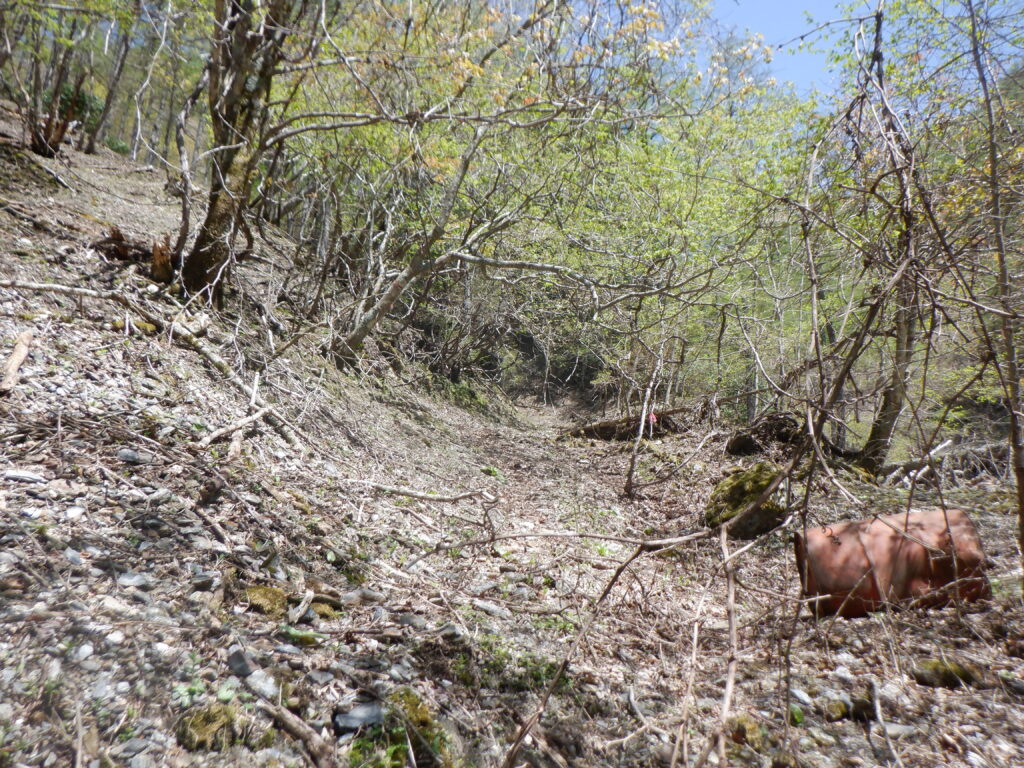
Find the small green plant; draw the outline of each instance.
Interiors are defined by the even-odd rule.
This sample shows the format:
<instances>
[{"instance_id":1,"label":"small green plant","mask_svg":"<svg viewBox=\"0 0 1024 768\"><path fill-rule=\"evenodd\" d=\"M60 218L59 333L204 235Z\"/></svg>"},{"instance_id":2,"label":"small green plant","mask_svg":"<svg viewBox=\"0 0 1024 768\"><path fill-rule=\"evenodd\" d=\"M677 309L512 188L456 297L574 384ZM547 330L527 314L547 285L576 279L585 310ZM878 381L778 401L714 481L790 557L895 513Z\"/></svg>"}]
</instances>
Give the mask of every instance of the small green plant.
<instances>
[{"instance_id":1,"label":"small green plant","mask_svg":"<svg viewBox=\"0 0 1024 768\"><path fill-rule=\"evenodd\" d=\"M172 693L172 701L177 703L183 708L188 708L200 697L206 693L206 685L204 681L198 678L195 678L188 683L183 683L176 685Z\"/></svg>"},{"instance_id":2,"label":"small green plant","mask_svg":"<svg viewBox=\"0 0 1024 768\"><path fill-rule=\"evenodd\" d=\"M556 615L540 616L534 620L534 625L539 629L546 629L565 634L570 634L576 631L576 624L567 618Z\"/></svg>"},{"instance_id":3,"label":"small green plant","mask_svg":"<svg viewBox=\"0 0 1024 768\"><path fill-rule=\"evenodd\" d=\"M116 153L126 157L131 151L131 146L126 142L116 137L107 137L104 143L107 147Z\"/></svg>"},{"instance_id":4,"label":"small green plant","mask_svg":"<svg viewBox=\"0 0 1024 768\"><path fill-rule=\"evenodd\" d=\"M505 482L506 478L498 468L491 465L486 465L481 468L481 472L484 474L495 478L502 482Z\"/></svg>"},{"instance_id":5,"label":"small green plant","mask_svg":"<svg viewBox=\"0 0 1024 768\"><path fill-rule=\"evenodd\" d=\"M48 716L55 716L62 717L61 704L62 682L57 679L46 680L42 687L40 695L40 708L42 712Z\"/></svg>"}]
</instances>

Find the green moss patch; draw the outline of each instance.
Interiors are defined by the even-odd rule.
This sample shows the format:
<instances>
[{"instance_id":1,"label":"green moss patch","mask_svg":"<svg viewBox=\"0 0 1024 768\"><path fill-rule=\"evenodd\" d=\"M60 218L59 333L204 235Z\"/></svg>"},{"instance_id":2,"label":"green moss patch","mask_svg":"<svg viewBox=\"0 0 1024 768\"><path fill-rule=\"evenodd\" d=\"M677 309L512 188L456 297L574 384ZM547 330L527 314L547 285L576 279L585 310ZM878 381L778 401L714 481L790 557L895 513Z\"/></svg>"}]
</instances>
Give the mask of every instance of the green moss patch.
<instances>
[{"instance_id":1,"label":"green moss patch","mask_svg":"<svg viewBox=\"0 0 1024 768\"><path fill-rule=\"evenodd\" d=\"M948 660L926 660L914 668L912 672L913 677L919 684L931 687L943 687L953 689L963 686L981 686L983 682L980 670L971 666Z\"/></svg>"},{"instance_id":2,"label":"green moss patch","mask_svg":"<svg viewBox=\"0 0 1024 768\"><path fill-rule=\"evenodd\" d=\"M221 751L239 739L242 730L237 723L238 714L235 708L227 704L217 703L188 712L179 720L176 730L176 736L179 744L186 749L193 751L204 750Z\"/></svg>"},{"instance_id":3,"label":"green moss patch","mask_svg":"<svg viewBox=\"0 0 1024 768\"><path fill-rule=\"evenodd\" d=\"M727 725L728 732L735 743L748 746L756 752L763 752L768 745L768 733L752 715L746 713L742 713L729 718Z\"/></svg>"},{"instance_id":4,"label":"green moss patch","mask_svg":"<svg viewBox=\"0 0 1024 768\"><path fill-rule=\"evenodd\" d=\"M244 594L251 607L271 617L280 617L284 615L287 609L287 596L283 590L273 587L258 585L248 587Z\"/></svg>"},{"instance_id":5,"label":"green moss patch","mask_svg":"<svg viewBox=\"0 0 1024 768\"><path fill-rule=\"evenodd\" d=\"M731 475L720 482L713 491L705 508L705 522L710 527L717 527L733 520L768 488L780 471L776 465L768 462L761 462L749 468ZM754 538L781 524L786 510L775 501L767 500L761 507L746 518L732 525L729 530L731 536L741 539Z\"/></svg>"},{"instance_id":6,"label":"green moss patch","mask_svg":"<svg viewBox=\"0 0 1024 768\"><path fill-rule=\"evenodd\" d=\"M363 731L352 740L348 757L348 764L365 768L403 768L409 764L427 768L456 768L464 763L454 753L452 735L437 719L426 702L410 688L403 688L393 693L388 699L384 723Z\"/></svg>"}]
</instances>

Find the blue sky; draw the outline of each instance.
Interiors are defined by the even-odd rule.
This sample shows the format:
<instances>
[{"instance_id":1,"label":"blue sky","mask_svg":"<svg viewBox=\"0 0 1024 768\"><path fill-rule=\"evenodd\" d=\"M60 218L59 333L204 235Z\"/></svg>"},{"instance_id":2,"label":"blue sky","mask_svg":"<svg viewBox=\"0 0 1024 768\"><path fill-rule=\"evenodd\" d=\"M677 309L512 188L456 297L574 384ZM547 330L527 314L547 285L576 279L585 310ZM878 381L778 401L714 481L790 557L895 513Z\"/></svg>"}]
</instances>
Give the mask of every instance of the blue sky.
<instances>
[{"instance_id":1,"label":"blue sky","mask_svg":"<svg viewBox=\"0 0 1024 768\"><path fill-rule=\"evenodd\" d=\"M777 49L771 67L773 76L780 82L792 81L800 93L804 94L813 87L826 92L831 90L834 83L826 68L825 55L798 51L796 42L782 50L777 50L778 45L788 42L812 29L814 25L807 23L806 13L810 12L816 24L843 16L836 9L836 0L714 0L714 15L728 27L734 27L740 33L761 33L767 43ZM821 43L820 33L815 40Z\"/></svg>"}]
</instances>

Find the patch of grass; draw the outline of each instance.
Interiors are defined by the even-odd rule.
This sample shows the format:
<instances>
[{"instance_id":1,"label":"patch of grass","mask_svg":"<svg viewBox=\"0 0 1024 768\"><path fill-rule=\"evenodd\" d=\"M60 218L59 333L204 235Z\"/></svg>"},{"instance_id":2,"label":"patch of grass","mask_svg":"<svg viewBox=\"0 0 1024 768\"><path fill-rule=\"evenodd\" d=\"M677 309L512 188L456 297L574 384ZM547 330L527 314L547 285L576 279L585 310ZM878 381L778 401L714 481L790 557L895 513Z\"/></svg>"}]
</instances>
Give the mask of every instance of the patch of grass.
<instances>
[{"instance_id":1,"label":"patch of grass","mask_svg":"<svg viewBox=\"0 0 1024 768\"><path fill-rule=\"evenodd\" d=\"M440 395L451 403L464 410L484 415L490 413L491 405L488 399L467 383L463 381L453 382L445 377L433 375L430 379L430 389Z\"/></svg>"},{"instance_id":2,"label":"patch of grass","mask_svg":"<svg viewBox=\"0 0 1024 768\"><path fill-rule=\"evenodd\" d=\"M506 692L522 692L539 690L549 685L556 675L559 666L558 662L528 651L521 652L509 646L497 635L484 635L479 641L475 655L475 664L480 687ZM559 683L558 690L563 691L569 688L569 681L564 675Z\"/></svg>"},{"instance_id":3,"label":"patch of grass","mask_svg":"<svg viewBox=\"0 0 1024 768\"><path fill-rule=\"evenodd\" d=\"M39 706L41 711L48 717L59 717L63 718L65 715L62 708L62 692L63 686L61 681L57 679L52 679L46 681L42 686L40 693Z\"/></svg>"},{"instance_id":4,"label":"patch of grass","mask_svg":"<svg viewBox=\"0 0 1024 768\"><path fill-rule=\"evenodd\" d=\"M237 720L237 712L235 707L218 703L185 714L178 722L175 732L179 744L190 751L205 750L214 750L219 751L225 749L238 740L241 735Z\"/></svg>"},{"instance_id":5,"label":"patch of grass","mask_svg":"<svg viewBox=\"0 0 1024 768\"><path fill-rule=\"evenodd\" d=\"M577 627L576 623L567 618L557 615L551 615L547 616L538 616L533 621L534 626L538 629L543 630L550 630L564 634L571 634L575 632Z\"/></svg>"}]
</instances>

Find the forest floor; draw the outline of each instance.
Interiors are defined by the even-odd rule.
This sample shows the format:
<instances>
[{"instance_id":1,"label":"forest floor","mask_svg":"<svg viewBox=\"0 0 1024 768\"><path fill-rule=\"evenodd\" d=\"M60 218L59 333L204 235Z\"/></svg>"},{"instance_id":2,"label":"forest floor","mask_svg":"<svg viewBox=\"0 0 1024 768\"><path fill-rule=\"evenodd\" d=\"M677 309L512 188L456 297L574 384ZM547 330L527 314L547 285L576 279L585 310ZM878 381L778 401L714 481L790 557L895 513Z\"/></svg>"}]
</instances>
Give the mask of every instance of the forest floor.
<instances>
[{"instance_id":1,"label":"forest floor","mask_svg":"<svg viewBox=\"0 0 1024 768\"><path fill-rule=\"evenodd\" d=\"M133 262L112 260L91 246L114 227L146 244L176 231L181 203L164 190L165 176L105 150L88 157L69 148L56 161L28 157L15 141L17 130L8 114L0 123L0 279L19 283L0 289L0 361L25 330L34 333L14 389L0 401L0 766L233 766L372 765L432 765L501 766L521 726L543 710L512 765L619 766L722 764L714 742L730 677L729 604L719 536L705 536L627 562L641 540L700 534L706 497L735 460L723 454L726 426L693 420L681 433L643 446L644 475L675 467L675 475L628 501L621 495L630 445L557 437L585 415L566 407L510 402L483 387L441 384L421 371L368 363L365 371L339 371L317 348L317 328L307 329L275 300L284 285L272 243L258 242L259 256L239 268L222 314L184 307ZM1023 699L1002 684L951 689L918 685L911 673L924 660L952 659L1024 681L1020 571L1007 488L984 477L944 497L974 516L991 562L993 601L929 612L883 612L864 619L814 621L801 612L789 529L764 537L735 559L736 672L726 732L727 762L745 766L1024 766ZM864 506L852 506L824 483L811 489L813 521L899 511L908 493L848 479ZM258 419L217 440L215 432L262 410L264 400L279 426ZM922 491L916 505L937 500Z\"/></svg>"}]
</instances>

